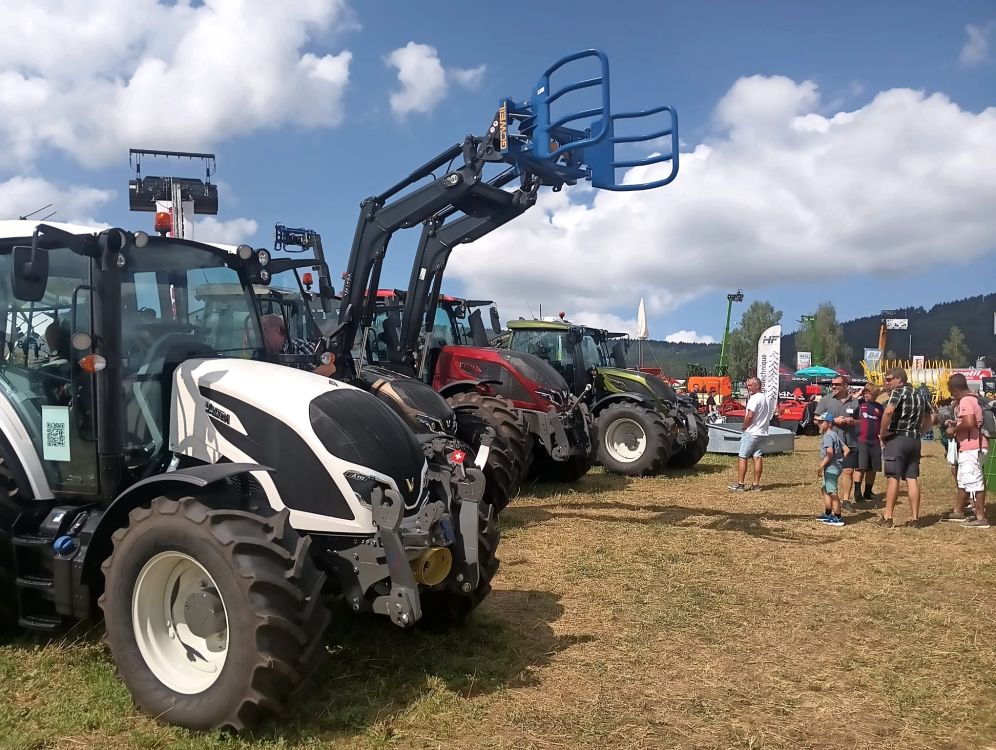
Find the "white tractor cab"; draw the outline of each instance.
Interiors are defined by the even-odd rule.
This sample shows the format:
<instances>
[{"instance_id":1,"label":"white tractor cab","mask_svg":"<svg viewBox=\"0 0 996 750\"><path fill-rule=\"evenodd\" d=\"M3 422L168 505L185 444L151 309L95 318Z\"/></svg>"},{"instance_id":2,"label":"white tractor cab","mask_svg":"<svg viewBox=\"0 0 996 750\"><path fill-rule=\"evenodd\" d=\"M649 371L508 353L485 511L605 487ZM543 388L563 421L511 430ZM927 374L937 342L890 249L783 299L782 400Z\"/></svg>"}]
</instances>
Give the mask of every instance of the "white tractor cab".
<instances>
[{"instance_id":1,"label":"white tractor cab","mask_svg":"<svg viewBox=\"0 0 996 750\"><path fill-rule=\"evenodd\" d=\"M140 707L163 720L193 728L245 728L279 707L320 662L328 613L323 595L338 593L352 610L382 613L402 628L428 619L443 625L466 616L487 594L497 566L495 517L482 498L485 480L479 468L463 462L463 446L447 435L416 435L388 406L357 387L264 360L256 285L267 286L266 251L231 250L199 242L62 224L4 221L0 223L0 585L0 622L48 632L75 618L105 616L108 643L119 671ZM49 351L19 348L16 342L40 330ZM216 290L235 290L222 305L208 305Z\"/></svg>"}]
</instances>

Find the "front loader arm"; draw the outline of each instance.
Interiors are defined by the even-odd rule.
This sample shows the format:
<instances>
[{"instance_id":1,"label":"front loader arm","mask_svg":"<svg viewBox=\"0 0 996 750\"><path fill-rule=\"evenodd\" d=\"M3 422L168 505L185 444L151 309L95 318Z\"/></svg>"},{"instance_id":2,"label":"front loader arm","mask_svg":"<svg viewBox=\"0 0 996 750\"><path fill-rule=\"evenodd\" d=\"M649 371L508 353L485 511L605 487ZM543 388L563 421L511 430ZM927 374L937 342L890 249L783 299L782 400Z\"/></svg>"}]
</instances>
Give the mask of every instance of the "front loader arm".
<instances>
[{"instance_id":1,"label":"front loader arm","mask_svg":"<svg viewBox=\"0 0 996 750\"><path fill-rule=\"evenodd\" d=\"M397 355L417 359L420 333L431 330L437 308L443 274L451 252L459 244L473 242L516 218L535 204L539 183L534 180L524 180L524 186L509 194L511 198L510 203L479 215L464 215L445 224L452 211L436 215L424 223L406 295Z\"/></svg>"},{"instance_id":2,"label":"front loader arm","mask_svg":"<svg viewBox=\"0 0 996 750\"><path fill-rule=\"evenodd\" d=\"M484 137L468 136L379 195L363 200L343 281L338 333L332 349L341 365L341 376L350 379L356 375L350 354L358 332L369 328L374 316L380 269L392 233L437 218L439 223L428 231L439 239L444 267L446 254L456 243L472 241L519 215L534 202L536 189L543 184L557 190L585 179L597 188L628 191L657 188L674 180L678 169L677 120L672 108L664 106L637 112L613 114L610 107L608 60L599 50L585 50L564 57L545 70L526 101L503 99ZM671 169L662 177L638 183L617 180L618 169L651 168L669 161ZM639 135L615 134L615 123L647 120L658 122L656 131ZM424 315L406 314L401 342L410 350ZM646 157L624 160L617 152L616 145L642 146L660 149ZM420 303L433 285L438 295L440 269L432 280L422 278L421 294L410 295L407 304L429 306L429 302ZM568 66L577 71L575 65L596 67L596 75L560 85ZM485 165L503 163L511 169L489 182L481 180ZM445 219L460 211L466 216L453 222L453 235L439 234L446 229ZM518 193L501 189L513 177L522 177L523 186ZM594 96L591 106L578 105L574 96ZM431 182L403 194L416 183L431 175ZM429 266L419 261L413 270L413 277ZM452 170L450 165L461 156L463 164ZM442 177L434 177L435 170L446 168Z\"/></svg>"}]
</instances>

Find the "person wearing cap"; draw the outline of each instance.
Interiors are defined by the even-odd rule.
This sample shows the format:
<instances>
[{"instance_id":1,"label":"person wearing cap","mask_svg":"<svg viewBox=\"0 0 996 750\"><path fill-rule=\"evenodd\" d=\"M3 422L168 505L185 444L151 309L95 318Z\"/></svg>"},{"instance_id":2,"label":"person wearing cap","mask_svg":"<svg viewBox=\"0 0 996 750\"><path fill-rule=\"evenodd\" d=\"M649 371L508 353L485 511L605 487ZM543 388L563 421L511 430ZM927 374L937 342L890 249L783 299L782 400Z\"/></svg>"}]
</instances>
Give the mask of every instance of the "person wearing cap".
<instances>
[{"instance_id":1,"label":"person wearing cap","mask_svg":"<svg viewBox=\"0 0 996 750\"><path fill-rule=\"evenodd\" d=\"M854 509L849 503L853 481L854 470L858 467L858 460L860 416L860 401L853 396L848 389L849 377L839 374L831 379L831 393L821 399L817 407L817 413L830 412L833 416L833 430L841 440L845 447L840 486L840 498L848 504L848 509Z\"/></svg>"},{"instance_id":2,"label":"person wearing cap","mask_svg":"<svg viewBox=\"0 0 996 750\"><path fill-rule=\"evenodd\" d=\"M817 415L816 421L822 437L820 447L821 461L817 470L817 475L822 481L821 490L825 507L824 513L816 518L821 522L833 526L843 526L844 522L841 516L841 503L838 491L838 481L843 471L844 443L833 429L835 416L830 411Z\"/></svg>"}]
</instances>

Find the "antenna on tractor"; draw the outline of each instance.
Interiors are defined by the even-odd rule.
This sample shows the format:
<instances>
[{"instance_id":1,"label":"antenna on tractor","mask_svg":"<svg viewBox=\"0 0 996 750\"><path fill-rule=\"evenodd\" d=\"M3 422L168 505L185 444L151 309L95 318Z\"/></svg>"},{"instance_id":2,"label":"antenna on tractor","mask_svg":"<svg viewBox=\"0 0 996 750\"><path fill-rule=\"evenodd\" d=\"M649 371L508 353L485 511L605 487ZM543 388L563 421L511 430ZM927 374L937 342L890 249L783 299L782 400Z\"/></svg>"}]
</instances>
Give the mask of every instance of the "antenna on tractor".
<instances>
[{"instance_id":1,"label":"antenna on tractor","mask_svg":"<svg viewBox=\"0 0 996 750\"><path fill-rule=\"evenodd\" d=\"M129 207L131 211L155 212L155 230L162 235L182 238L192 226L192 219L187 217L194 214L213 215L218 214L218 188L210 180L216 172L215 154L211 153L172 151L145 149L129 149L129 165L135 169L135 179L129 181ZM142 157L199 160L204 164L204 179L173 176L142 176Z\"/></svg>"},{"instance_id":2,"label":"antenna on tractor","mask_svg":"<svg viewBox=\"0 0 996 750\"><path fill-rule=\"evenodd\" d=\"M18 217L21 220L27 220L34 215L51 208L53 204L51 203L46 205L27 214ZM44 221L55 215L58 211L53 211L43 217L42 217L41 221Z\"/></svg>"}]
</instances>

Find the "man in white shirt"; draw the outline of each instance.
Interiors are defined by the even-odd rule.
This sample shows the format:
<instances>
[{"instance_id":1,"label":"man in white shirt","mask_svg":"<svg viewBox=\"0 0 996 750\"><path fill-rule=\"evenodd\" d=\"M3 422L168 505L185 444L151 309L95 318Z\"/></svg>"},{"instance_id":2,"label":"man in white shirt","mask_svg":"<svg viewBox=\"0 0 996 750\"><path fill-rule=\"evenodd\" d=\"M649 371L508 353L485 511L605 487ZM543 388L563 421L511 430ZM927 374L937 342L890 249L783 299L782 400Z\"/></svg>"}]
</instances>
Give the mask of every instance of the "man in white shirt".
<instances>
[{"instance_id":1,"label":"man in white shirt","mask_svg":"<svg viewBox=\"0 0 996 750\"><path fill-rule=\"evenodd\" d=\"M760 483L763 467L762 446L768 436L772 411L769 401L761 390L762 385L758 378L753 377L746 380L746 387L749 395L743 425L743 431L738 454L738 481L728 486L731 491L738 492L761 489ZM753 469L754 483L748 489L745 482L749 458L753 458Z\"/></svg>"}]
</instances>

